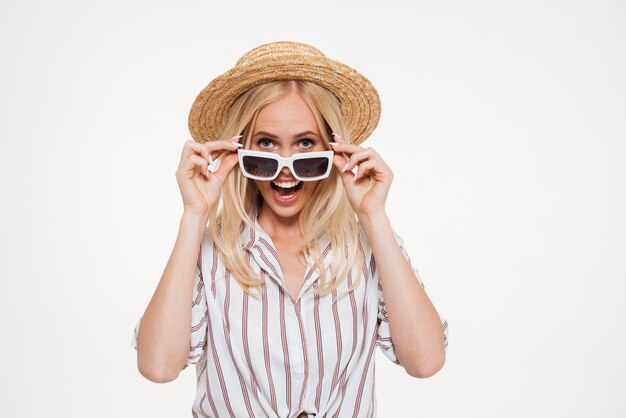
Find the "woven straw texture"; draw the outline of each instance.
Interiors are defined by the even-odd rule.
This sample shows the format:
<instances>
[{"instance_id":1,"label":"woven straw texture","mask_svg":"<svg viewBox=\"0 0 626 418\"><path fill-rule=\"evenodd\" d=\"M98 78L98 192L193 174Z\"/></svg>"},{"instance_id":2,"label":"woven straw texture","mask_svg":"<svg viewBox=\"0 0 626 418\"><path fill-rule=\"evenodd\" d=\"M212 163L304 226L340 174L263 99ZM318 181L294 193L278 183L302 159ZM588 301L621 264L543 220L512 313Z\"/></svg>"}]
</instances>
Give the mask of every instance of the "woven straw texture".
<instances>
[{"instance_id":1,"label":"woven straw texture","mask_svg":"<svg viewBox=\"0 0 626 418\"><path fill-rule=\"evenodd\" d=\"M188 123L190 132L195 141L202 143L218 139L223 132L225 119L231 106L238 97L251 88L267 82L279 80L305 80L318 84L335 94L341 104L341 109L351 134L352 143L359 144L369 136L378 124L380 117L380 99L376 90L369 80L352 68L342 63L328 58L318 49L306 44L295 42L274 42L257 47L248 52L237 61L236 66L213 80L199 94L191 107Z\"/></svg>"}]
</instances>

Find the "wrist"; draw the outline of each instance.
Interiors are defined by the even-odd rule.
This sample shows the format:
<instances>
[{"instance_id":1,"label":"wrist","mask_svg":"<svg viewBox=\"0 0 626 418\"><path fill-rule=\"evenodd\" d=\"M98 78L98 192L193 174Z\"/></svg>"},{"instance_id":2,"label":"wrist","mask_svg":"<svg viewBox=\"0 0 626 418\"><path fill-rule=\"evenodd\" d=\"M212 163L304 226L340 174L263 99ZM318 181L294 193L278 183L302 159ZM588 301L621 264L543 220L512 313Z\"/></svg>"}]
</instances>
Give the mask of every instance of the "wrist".
<instances>
[{"instance_id":1,"label":"wrist","mask_svg":"<svg viewBox=\"0 0 626 418\"><path fill-rule=\"evenodd\" d=\"M359 221L364 230L369 234L369 230L373 228L379 228L386 225L390 225L389 219L386 214L384 210L371 213L362 213L358 214Z\"/></svg>"},{"instance_id":2,"label":"wrist","mask_svg":"<svg viewBox=\"0 0 626 418\"><path fill-rule=\"evenodd\" d=\"M209 213L201 213L185 210L182 215L181 222L182 223L189 226L195 226L203 228L207 225L209 218Z\"/></svg>"}]
</instances>

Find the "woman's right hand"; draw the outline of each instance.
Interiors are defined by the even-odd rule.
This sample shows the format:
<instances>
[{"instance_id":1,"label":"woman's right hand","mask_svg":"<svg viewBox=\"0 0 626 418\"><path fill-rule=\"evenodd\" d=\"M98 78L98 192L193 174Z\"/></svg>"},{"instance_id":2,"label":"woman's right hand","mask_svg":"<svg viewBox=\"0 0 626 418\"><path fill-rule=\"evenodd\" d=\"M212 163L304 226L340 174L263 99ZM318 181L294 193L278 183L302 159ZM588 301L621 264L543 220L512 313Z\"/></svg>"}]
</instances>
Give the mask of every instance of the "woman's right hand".
<instances>
[{"instance_id":1,"label":"woman's right hand","mask_svg":"<svg viewBox=\"0 0 626 418\"><path fill-rule=\"evenodd\" d=\"M181 193L185 212L204 216L208 214L211 207L218 202L223 184L227 176L239 160L235 151L243 145L237 142L241 137L237 136L225 141L209 141L203 144L192 140L185 141L183 148L180 162L176 173L176 177ZM224 152L228 153L221 159L218 169L213 172L208 171L208 165Z\"/></svg>"}]
</instances>

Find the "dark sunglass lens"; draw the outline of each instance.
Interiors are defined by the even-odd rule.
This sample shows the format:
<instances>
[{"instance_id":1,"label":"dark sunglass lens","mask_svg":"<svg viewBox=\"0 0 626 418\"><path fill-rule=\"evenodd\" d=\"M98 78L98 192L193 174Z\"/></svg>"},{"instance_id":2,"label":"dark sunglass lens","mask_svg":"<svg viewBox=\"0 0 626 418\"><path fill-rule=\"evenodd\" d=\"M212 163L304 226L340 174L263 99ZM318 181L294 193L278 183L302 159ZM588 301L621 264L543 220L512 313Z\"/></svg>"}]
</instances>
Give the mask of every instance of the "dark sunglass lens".
<instances>
[{"instance_id":1,"label":"dark sunglass lens","mask_svg":"<svg viewBox=\"0 0 626 418\"><path fill-rule=\"evenodd\" d=\"M298 159L293 162L294 169L297 175L303 178L311 178L320 176L326 173L328 168L329 160L328 158L321 158L316 157L312 158L308 158Z\"/></svg>"},{"instance_id":2,"label":"dark sunglass lens","mask_svg":"<svg viewBox=\"0 0 626 418\"><path fill-rule=\"evenodd\" d=\"M243 156L243 165L245 170L252 175L260 177L272 177L276 174L278 166L278 161L269 158L252 156Z\"/></svg>"}]
</instances>

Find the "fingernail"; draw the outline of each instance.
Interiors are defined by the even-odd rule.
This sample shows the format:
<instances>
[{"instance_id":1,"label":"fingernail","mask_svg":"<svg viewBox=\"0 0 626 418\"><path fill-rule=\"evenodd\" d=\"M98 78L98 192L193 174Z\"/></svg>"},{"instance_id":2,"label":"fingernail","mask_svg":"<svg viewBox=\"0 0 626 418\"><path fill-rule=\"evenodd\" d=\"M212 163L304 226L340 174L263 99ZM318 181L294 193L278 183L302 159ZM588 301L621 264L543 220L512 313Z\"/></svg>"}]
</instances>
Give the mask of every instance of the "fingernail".
<instances>
[{"instance_id":1,"label":"fingernail","mask_svg":"<svg viewBox=\"0 0 626 418\"><path fill-rule=\"evenodd\" d=\"M243 137L243 135L236 135L238 136L233 136L232 139L238 139Z\"/></svg>"},{"instance_id":2,"label":"fingernail","mask_svg":"<svg viewBox=\"0 0 626 418\"><path fill-rule=\"evenodd\" d=\"M219 167L221 162L219 159L215 159L208 167L208 170L211 172L216 172Z\"/></svg>"},{"instance_id":3,"label":"fingernail","mask_svg":"<svg viewBox=\"0 0 626 418\"><path fill-rule=\"evenodd\" d=\"M339 144L336 142L329 142L329 144L333 146Z\"/></svg>"},{"instance_id":4,"label":"fingernail","mask_svg":"<svg viewBox=\"0 0 626 418\"><path fill-rule=\"evenodd\" d=\"M243 147L243 144L236 142L232 142L234 146L235 145L238 147Z\"/></svg>"},{"instance_id":5,"label":"fingernail","mask_svg":"<svg viewBox=\"0 0 626 418\"><path fill-rule=\"evenodd\" d=\"M342 173L346 171L349 166L349 163L348 163L343 167L342 172Z\"/></svg>"}]
</instances>

